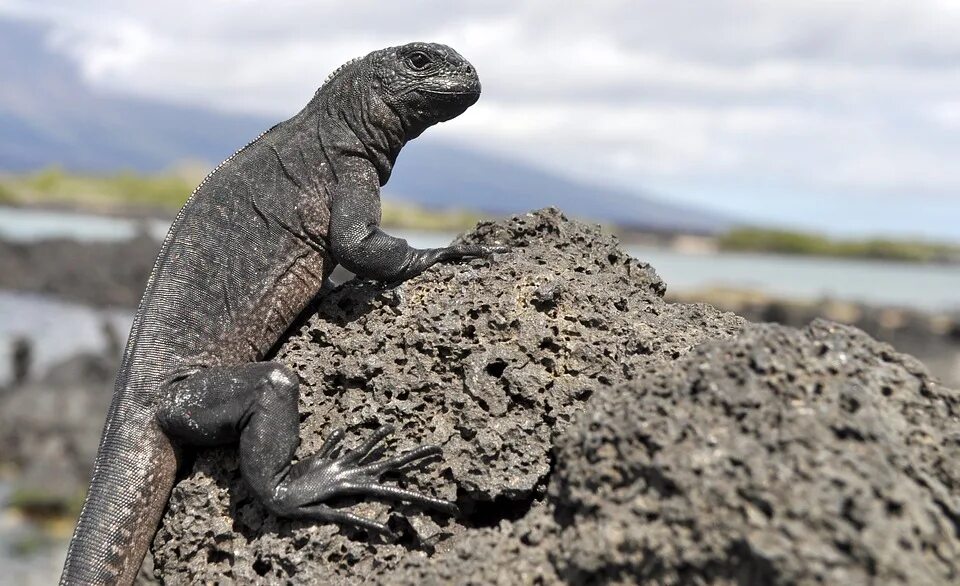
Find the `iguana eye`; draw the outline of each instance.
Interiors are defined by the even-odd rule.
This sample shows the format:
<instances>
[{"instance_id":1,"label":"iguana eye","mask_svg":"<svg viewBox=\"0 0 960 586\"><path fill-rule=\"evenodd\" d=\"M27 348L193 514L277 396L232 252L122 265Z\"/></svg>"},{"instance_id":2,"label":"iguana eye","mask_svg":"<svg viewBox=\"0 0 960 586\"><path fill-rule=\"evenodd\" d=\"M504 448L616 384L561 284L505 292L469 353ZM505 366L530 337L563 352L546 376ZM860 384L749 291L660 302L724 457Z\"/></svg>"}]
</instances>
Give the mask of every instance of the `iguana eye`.
<instances>
[{"instance_id":1,"label":"iguana eye","mask_svg":"<svg viewBox=\"0 0 960 586\"><path fill-rule=\"evenodd\" d=\"M431 65L433 61L426 53L420 51L416 51L407 56L407 63L414 69L420 71L427 69Z\"/></svg>"}]
</instances>

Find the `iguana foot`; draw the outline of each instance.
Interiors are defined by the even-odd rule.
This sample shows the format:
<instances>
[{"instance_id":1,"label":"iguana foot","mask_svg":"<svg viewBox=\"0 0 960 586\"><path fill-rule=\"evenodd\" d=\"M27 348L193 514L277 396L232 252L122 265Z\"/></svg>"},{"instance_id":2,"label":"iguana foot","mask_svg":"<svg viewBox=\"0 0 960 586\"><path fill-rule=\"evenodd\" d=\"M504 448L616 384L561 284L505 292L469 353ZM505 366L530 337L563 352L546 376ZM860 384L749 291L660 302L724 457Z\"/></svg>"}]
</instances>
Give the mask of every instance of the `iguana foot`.
<instances>
[{"instance_id":1,"label":"iguana foot","mask_svg":"<svg viewBox=\"0 0 960 586\"><path fill-rule=\"evenodd\" d=\"M290 464L299 442L298 379L289 368L275 362L259 362L236 366L207 368L174 378L164 386L165 396L158 408L158 422L171 437L192 445L213 446L239 440L241 474L266 507L279 516L314 519L361 526L374 531L391 534L385 525L322 503L334 497L353 495L401 500L453 514L457 512L456 504L398 487L380 484L379 478L384 474L441 452L437 446L424 446L395 456L377 459L379 444L394 430L388 426L380 427L357 449L341 454L339 447L344 435L343 429L332 433L320 450L296 463Z\"/></svg>"},{"instance_id":2,"label":"iguana foot","mask_svg":"<svg viewBox=\"0 0 960 586\"><path fill-rule=\"evenodd\" d=\"M391 301L394 306L402 306L405 301L405 296L402 282L392 283L382 284L382 288L384 293L392 298Z\"/></svg>"},{"instance_id":3,"label":"iguana foot","mask_svg":"<svg viewBox=\"0 0 960 586\"><path fill-rule=\"evenodd\" d=\"M404 291L401 284L391 289L394 300L395 305L400 306L404 305L405 299Z\"/></svg>"},{"instance_id":4,"label":"iguana foot","mask_svg":"<svg viewBox=\"0 0 960 586\"><path fill-rule=\"evenodd\" d=\"M454 503L398 487L381 484L379 478L387 472L396 470L408 464L440 453L439 446L423 446L389 458L374 459L376 448L393 430L392 426L381 426L357 449L340 454L340 444L345 434L342 429L333 432L320 450L292 466L286 476L277 486L273 496L267 504L278 516L315 519L359 526L382 534L393 535L386 525L322 503L329 499L347 495L366 496L405 501L455 515L459 510Z\"/></svg>"}]
</instances>

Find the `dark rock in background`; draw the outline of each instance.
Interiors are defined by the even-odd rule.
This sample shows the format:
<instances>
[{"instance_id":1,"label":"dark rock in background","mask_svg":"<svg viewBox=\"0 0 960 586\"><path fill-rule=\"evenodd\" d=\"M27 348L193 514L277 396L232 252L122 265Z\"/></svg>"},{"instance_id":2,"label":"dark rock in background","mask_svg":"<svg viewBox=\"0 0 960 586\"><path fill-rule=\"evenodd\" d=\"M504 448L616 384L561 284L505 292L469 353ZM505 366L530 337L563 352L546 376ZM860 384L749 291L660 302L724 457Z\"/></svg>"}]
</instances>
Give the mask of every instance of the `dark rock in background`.
<instances>
[{"instance_id":1,"label":"dark rock in background","mask_svg":"<svg viewBox=\"0 0 960 586\"><path fill-rule=\"evenodd\" d=\"M0 289L23 291L46 294L95 307L125 307L134 308L138 305L161 243L143 233L135 238L124 241L82 242L66 239L43 240L34 242L13 242L0 240Z\"/></svg>"},{"instance_id":2,"label":"dark rock in background","mask_svg":"<svg viewBox=\"0 0 960 586\"><path fill-rule=\"evenodd\" d=\"M750 321L771 322L802 328L818 318L825 318L837 322L854 326L870 335L920 359L933 375L949 386L960 388L960 313L953 311L926 311L902 307L880 306L828 298L810 300L773 297L755 291L717 288L693 291L671 292L667 299L679 302L695 301L708 303L724 310L734 312Z\"/></svg>"},{"instance_id":3,"label":"dark rock in background","mask_svg":"<svg viewBox=\"0 0 960 586\"><path fill-rule=\"evenodd\" d=\"M114 377L119 363L119 353L111 349L105 354L84 353L54 365L42 376L11 388L0 394L0 468L9 468L17 472L12 481L13 489L18 496L16 506L21 509L42 508L50 510L37 513L74 515L86 490L104 422L104 417L112 395Z\"/></svg>"}]
</instances>

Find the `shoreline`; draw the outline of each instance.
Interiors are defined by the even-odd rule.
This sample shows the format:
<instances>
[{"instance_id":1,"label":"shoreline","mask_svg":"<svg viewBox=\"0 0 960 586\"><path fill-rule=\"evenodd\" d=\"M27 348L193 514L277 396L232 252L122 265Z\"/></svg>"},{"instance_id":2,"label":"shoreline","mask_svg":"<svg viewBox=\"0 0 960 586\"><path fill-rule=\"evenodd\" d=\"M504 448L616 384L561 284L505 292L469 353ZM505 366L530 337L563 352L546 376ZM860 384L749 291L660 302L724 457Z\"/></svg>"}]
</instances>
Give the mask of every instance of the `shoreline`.
<instances>
[{"instance_id":1,"label":"shoreline","mask_svg":"<svg viewBox=\"0 0 960 586\"><path fill-rule=\"evenodd\" d=\"M205 169L192 168L147 174L124 171L106 174L82 174L52 167L26 173L0 172L0 205L33 210L92 214L106 217L154 220L172 220L179 208L207 173ZM823 259L831 258L880 261L939 266L960 266L960 243L929 241L919 238L870 236L839 238L809 231L743 225L713 234L698 234L679 231L662 231L604 223L605 227L628 245L651 246L671 251L690 253L731 252L772 254ZM430 209L396 197L387 186L383 200L383 226L423 231L454 230L459 232L470 230L478 220L504 216L464 208L450 209Z\"/></svg>"}]
</instances>

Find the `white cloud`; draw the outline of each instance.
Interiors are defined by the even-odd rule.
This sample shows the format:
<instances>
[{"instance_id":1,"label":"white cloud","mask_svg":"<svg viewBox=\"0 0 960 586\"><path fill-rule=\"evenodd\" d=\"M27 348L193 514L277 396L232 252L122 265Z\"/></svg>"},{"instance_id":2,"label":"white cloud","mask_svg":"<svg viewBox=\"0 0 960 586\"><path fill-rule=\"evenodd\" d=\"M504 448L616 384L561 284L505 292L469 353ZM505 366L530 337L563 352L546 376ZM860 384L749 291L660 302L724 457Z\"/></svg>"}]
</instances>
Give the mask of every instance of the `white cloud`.
<instances>
[{"instance_id":1,"label":"white cloud","mask_svg":"<svg viewBox=\"0 0 960 586\"><path fill-rule=\"evenodd\" d=\"M666 184L689 186L675 195L709 202L711 188L752 190L762 199L769 184L788 185L791 193L835 193L839 196L960 199L960 145L955 137L960 124L960 5L954 0L777 0L679 0L672 2L644 0L449 2L216 1L172 0L161 3L108 0L84 7L67 0L0 1L0 11L50 22L56 46L76 60L90 82L113 90L281 117L297 110L329 71L345 60L375 48L420 39L448 42L475 63L484 83L484 98L469 113L430 133L515 156L568 173L625 185Z\"/></svg>"},{"instance_id":2,"label":"white cloud","mask_svg":"<svg viewBox=\"0 0 960 586\"><path fill-rule=\"evenodd\" d=\"M960 100L945 100L930 104L923 110L923 114L932 122L942 126L949 130L960 130Z\"/></svg>"}]
</instances>

